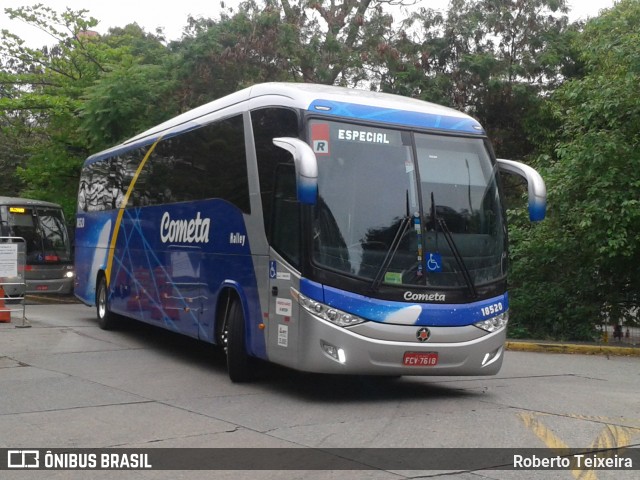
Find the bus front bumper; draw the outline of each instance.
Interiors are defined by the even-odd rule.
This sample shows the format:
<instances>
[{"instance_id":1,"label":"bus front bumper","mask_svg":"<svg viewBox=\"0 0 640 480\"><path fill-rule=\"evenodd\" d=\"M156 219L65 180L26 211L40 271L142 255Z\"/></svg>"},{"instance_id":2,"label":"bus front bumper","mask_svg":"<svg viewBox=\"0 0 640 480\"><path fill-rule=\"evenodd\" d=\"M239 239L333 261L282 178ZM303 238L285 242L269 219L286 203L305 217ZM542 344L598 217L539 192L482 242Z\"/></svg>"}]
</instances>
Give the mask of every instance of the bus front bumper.
<instances>
[{"instance_id":1,"label":"bus front bumper","mask_svg":"<svg viewBox=\"0 0 640 480\"><path fill-rule=\"evenodd\" d=\"M429 339L420 343L417 338L422 327L401 325L371 324L360 330L366 332L367 336L356 332L359 326L351 329L339 327L316 317L305 315L305 334L300 340L298 370L321 373L374 375L461 376L495 375L501 368L506 337L506 327L492 333L485 332L472 325L460 327L428 327ZM438 342L438 338L447 340Z\"/></svg>"},{"instance_id":2,"label":"bus front bumper","mask_svg":"<svg viewBox=\"0 0 640 480\"><path fill-rule=\"evenodd\" d=\"M39 293L44 294L48 293L51 294L71 294L73 290L73 277L68 278L58 279L26 279L26 294L37 294Z\"/></svg>"}]
</instances>

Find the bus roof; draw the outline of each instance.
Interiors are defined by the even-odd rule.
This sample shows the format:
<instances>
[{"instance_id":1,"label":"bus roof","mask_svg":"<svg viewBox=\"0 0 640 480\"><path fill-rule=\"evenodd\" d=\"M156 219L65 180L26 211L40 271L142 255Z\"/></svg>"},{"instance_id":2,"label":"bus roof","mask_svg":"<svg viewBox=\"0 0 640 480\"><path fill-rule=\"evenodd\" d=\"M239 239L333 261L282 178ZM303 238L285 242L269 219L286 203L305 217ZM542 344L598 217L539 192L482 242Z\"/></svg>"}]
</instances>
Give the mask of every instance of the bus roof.
<instances>
[{"instance_id":1,"label":"bus roof","mask_svg":"<svg viewBox=\"0 0 640 480\"><path fill-rule=\"evenodd\" d=\"M61 208L60 205L52 202L16 197L12 197L0 196L0 205L13 206L40 207L57 208Z\"/></svg>"},{"instance_id":2,"label":"bus roof","mask_svg":"<svg viewBox=\"0 0 640 480\"><path fill-rule=\"evenodd\" d=\"M468 115L453 109L421 100L385 93L319 84L274 82L255 85L195 108L147 130L116 146L92 156L87 160L97 160L115 154L120 151L143 146L153 142L160 136L188 130L211 121L211 114L251 101L253 109L259 106L280 105L305 110L344 119L371 121L399 126L424 128L448 131L455 133L485 135L484 130L478 122Z\"/></svg>"}]
</instances>

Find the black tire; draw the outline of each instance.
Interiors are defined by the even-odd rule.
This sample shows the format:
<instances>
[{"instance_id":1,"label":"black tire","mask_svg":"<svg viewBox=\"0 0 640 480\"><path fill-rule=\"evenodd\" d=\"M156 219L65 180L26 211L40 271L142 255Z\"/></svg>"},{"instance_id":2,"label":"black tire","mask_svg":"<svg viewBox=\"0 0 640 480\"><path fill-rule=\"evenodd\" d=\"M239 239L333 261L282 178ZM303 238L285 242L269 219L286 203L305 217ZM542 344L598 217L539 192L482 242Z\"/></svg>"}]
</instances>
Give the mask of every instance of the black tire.
<instances>
[{"instance_id":1,"label":"black tire","mask_svg":"<svg viewBox=\"0 0 640 480\"><path fill-rule=\"evenodd\" d=\"M244 317L240 303L237 301L232 301L222 330L222 343L225 349L228 373L230 380L234 383L242 383L251 381L255 379L255 367L253 358L248 355L245 344L245 326Z\"/></svg>"},{"instance_id":2,"label":"black tire","mask_svg":"<svg viewBox=\"0 0 640 480\"><path fill-rule=\"evenodd\" d=\"M96 310L99 327L104 330L109 330L114 329L117 325L117 316L109 310L108 299L108 289L106 279L104 275L99 277L96 292Z\"/></svg>"}]
</instances>

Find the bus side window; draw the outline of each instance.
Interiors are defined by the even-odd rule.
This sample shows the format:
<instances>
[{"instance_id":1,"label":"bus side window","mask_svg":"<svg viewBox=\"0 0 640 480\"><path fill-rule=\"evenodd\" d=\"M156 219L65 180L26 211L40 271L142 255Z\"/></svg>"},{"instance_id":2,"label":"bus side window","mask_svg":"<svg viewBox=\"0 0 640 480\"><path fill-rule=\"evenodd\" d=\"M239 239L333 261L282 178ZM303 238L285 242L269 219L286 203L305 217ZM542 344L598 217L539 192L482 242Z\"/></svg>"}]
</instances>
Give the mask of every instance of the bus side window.
<instances>
[{"instance_id":1,"label":"bus side window","mask_svg":"<svg viewBox=\"0 0 640 480\"><path fill-rule=\"evenodd\" d=\"M293 159L291 154L273 144L273 138L282 137L300 137L300 130L298 116L292 109L271 107L252 111L251 116L257 160L265 231L268 239L275 246L275 234L272 230L275 220L272 209L276 194L276 186L280 165L293 165Z\"/></svg>"},{"instance_id":2,"label":"bus side window","mask_svg":"<svg viewBox=\"0 0 640 480\"><path fill-rule=\"evenodd\" d=\"M208 124L160 142L141 173L141 178L145 177L149 200L151 205L218 198L233 204L245 213L250 213L250 206L244 137L243 120L241 114Z\"/></svg>"},{"instance_id":3,"label":"bus side window","mask_svg":"<svg viewBox=\"0 0 640 480\"><path fill-rule=\"evenodd\" d=\"M130 182L133 177L139 162L145 153L145 149L136 149L136 150L112 157L99 160L85 166L82 170L78 195L78 211L89 212L110 210L120 208Z\"/></svg>"},{"instance_id":4,"label":"bus side window","mask_svg":"<svg viewBox=\"0 0 640 480\"><path fill-rule=\"evenodd\" d=\"M276 175L272 217L272 237L271 242L273 247L295 266L300 266L300 245L301 241L300 234L301 227L300 216L300 205L297 199L295 172L294 166L289 164L279 164L276 170Z\"/></svg>"}]
</instances>

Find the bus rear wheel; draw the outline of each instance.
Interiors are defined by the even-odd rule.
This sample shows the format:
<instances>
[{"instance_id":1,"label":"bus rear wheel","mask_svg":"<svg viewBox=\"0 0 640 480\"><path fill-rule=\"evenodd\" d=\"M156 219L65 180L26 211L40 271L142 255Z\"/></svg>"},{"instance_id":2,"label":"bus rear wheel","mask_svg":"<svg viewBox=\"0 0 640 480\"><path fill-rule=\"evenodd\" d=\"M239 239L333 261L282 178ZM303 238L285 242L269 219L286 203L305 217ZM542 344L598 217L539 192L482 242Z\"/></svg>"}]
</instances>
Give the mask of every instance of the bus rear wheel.
<instances>
[{"instance_id":1,"label":"bus rear wheel","mask_svg":"<svg viewBox=\"0 0 640 480\"><path fill-rule=\"evenodd\" d=\"M245 326L244 317L240 303L237 301L233 301L230 306L228 313L224 321L224 325L221 334L222 344L226 353L227 369L229 377L233 383L239 383L248 382L255 379L254 362L247 352L245 344Z\"/></svg>"},{"instance_id":2,"label":"bus rear wheel","mask_svg":"<svg viewBox=\"0 0 640 480\"><path fill-rule=\"evenodd\" d=\"M99 277L96 293L96 308L99 327L104 330L109 330L115 328L117 321L115 314L110 311L108 305L108 289L105 275Z\"/></svg>"}]
</instances>

